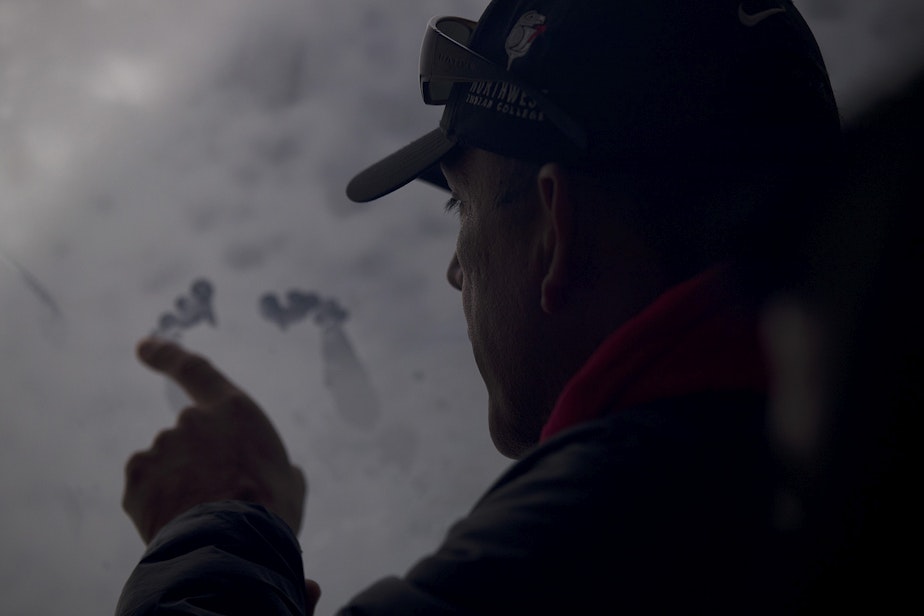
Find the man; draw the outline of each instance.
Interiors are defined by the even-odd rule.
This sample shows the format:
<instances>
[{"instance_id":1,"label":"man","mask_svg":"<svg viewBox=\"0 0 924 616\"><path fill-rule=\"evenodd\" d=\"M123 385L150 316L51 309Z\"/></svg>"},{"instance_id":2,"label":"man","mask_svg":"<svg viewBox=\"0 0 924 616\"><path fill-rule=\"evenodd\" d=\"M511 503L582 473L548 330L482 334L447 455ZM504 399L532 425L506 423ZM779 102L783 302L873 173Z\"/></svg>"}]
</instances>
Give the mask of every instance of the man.
<instances>
[{"instance_id":1,"label":"man","mask_svg":"<svg viewBox=\"0 0 924 616\"><path fill-rule=\"evenodd\" d=\"M432 20L421 53L421 85L426 103L447 105L439 128L358 175L346 190L354 201L372 200L420 177L452 191L449 207L460 219L458 242L447 276L460 292L477 365L489 392L489 431L499 451L518 461L450 531L443 545L401 578L387 578L356 596L343 614L550 614L628 611L759 612L775 609L770 480L763 429L766 381L754 310L735 283L761 226L797 216L778 197L823 168L836 144L840 124L824 65L810 31L788 0L640 1L494 0L477 23L455 17ZM298 546L289 529L298 531L305 484L259 407L203 360L169 343L147 340L138 349L143 362L183 384L196 403L150 449L129 461L124 505L150 548L124 589L119 613L299 613L313 610L318 588L302 582Z\"/></svg>"}]
</instances>

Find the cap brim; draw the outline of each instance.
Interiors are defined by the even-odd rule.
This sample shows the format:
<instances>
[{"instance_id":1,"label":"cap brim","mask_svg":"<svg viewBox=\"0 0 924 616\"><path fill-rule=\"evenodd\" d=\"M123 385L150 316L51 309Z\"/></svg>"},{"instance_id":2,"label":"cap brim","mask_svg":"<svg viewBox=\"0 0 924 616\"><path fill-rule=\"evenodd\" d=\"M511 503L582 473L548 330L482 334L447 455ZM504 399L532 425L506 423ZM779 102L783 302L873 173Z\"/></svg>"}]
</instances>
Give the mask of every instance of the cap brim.
<instances>
[{"instance_id":1,"label":"cap brim","mask_svg":"<svg viewBox=\"0 0 924 616\"><path fill-rule=\"evenodd\" d=\"M371 201L390 193L419 177L424 180L443 188L448 187L439 168L439 161L456 146L455 141L448 138L442 130L438 128L418 139L356 175L348 184L346 194L351 201L362 203Z\"/></svg>"}]
</instances>

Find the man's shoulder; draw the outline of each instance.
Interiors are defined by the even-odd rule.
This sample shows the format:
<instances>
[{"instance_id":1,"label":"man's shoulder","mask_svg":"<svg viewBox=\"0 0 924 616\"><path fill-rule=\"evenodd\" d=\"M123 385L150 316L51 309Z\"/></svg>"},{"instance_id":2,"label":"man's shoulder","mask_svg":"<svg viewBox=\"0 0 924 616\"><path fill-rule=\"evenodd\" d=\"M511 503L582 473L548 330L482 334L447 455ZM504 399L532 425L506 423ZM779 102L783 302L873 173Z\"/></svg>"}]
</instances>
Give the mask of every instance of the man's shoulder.
<instances>
[{"instance_id":1,"label":"man's shoulder","mask_svg":"<svg viewBox=\"0 0 924 616\"><path fill-rule=\"evenodd\" d=\"M560 536L572 535L571 540L586 541L595 536L603 543L624 541L627 530L641 538L656 533L677 533L676 541L687 542L692 528L704 529L727 523L742 528L765 524L772 491L772 465L764 428L764 398L748 394L711 394L685 397L618 412L567 430L535 448L505 472L483 496L469 518L485 523L535 515L544 517Z\"/></svg>"},{"instance_id":2,"label":"man's shoulder","mask_svg":"<svg viewBox=\"0 0 924 616\"><path fill-rule=\"evenodd\" d=\"M608 414L565 431L534 448L497 481L495 489L510 481L516 481L526 474L550 471L560 474L568 471L595 481L600 481L605 470L618 471L624 480L629 478L629 472L653 472L657 469L674 469L681 473L683 468L720 466L731 457L755 465L766 464L768 455L765 428L766 396L750 393L706 393L668 399ZM753 468L740 463L736 466L744 472L751 472Z\"/></svg>"},{"instance_id":3,"label":"man's shoulder","mask_svg":"<svg viewBox=\"0 0 924 616\"><path fill-rule=\"evenodd\" d=\"M686 604L716 607L717 611L745 597L767 565L753 562L755 555L767 556L769 483L765 455L760 455L764 401L752 396L721 395L684 398L619 412L565 431L539 446L515 463L489 490L469 514L452 528L442 549L411 572L410 581L461 603L469 600L454 581L465 580L462 588L487 588L511 606L530 605L529 613L561 613L579 605L589 608L615 600L614 591L628 610L650 607L677 609ZM546 587L560 590L554 597L534 591ZM663 594L664 579L671 580L672 596Z\"/></svg>"}]
</instances>

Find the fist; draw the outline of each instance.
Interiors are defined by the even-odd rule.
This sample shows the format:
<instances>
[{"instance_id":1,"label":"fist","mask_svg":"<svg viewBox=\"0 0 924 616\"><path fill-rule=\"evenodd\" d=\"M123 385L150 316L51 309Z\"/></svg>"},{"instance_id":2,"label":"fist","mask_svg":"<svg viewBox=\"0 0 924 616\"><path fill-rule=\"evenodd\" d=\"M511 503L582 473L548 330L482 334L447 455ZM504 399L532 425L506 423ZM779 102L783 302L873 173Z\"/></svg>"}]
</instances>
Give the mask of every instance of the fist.
<instances>
[{"instance_id":1,"label":"fist","mask_svg":"<svg viewBox=\"0 0 924 616\"><path fill-rule=\"evenodd\" d=\"M198 504L222 500L241 500L261 504L282 518L297 535L300 529L307 484L300 469L291 464L280 437L263 411L249 396L230 381L204 357L188 352L173 342L150 338L140 342L137 351L141 362L177 383L190 397L192 405L181 412L175 426L160 433L149 449L135 454L127 463L123 507L134 523L145 543L149 543L161 528L176 516Z\"/></svg>"}]
</instances>

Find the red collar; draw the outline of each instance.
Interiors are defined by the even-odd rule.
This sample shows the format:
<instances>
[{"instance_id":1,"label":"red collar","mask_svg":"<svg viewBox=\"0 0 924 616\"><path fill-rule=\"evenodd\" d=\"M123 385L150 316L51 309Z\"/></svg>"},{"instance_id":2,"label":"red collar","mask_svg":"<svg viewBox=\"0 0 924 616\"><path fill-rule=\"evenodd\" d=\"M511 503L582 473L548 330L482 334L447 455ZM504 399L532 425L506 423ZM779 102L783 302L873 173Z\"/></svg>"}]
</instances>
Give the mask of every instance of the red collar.
<instances>
[{"instance_id":1,"label":"red collar","mask_svg":"<svg viewBox=\"0 0 924 616\"><path fill-rule=\"evenodd\" d=\"M705 392L744 391L765 392L767 388L767 371L759 340L756 315L730 301L725 287L723 269L715 267L670 289L608 337L564 388L541 434L540 443L565 429L608 413L664 399Z\"/></svg>"}]
</instances>

